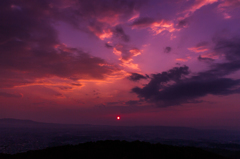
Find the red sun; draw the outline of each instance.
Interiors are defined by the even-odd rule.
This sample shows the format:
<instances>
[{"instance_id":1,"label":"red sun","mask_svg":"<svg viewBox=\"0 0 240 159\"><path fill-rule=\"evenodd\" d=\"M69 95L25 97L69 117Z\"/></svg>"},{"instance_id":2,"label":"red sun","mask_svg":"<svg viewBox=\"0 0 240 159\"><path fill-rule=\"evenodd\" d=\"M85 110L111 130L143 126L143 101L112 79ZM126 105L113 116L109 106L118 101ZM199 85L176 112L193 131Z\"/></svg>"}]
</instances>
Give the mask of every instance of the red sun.
<instances>
[{"instance_id":1,"label":"red sun","mask_svg":"<svg viewBox=\"0 0 240 159\"><path fill-rule=\"evenodd\" d=\"M120 120L120 116L117 116L117 120Z\"/></svg>"}]
</instances>

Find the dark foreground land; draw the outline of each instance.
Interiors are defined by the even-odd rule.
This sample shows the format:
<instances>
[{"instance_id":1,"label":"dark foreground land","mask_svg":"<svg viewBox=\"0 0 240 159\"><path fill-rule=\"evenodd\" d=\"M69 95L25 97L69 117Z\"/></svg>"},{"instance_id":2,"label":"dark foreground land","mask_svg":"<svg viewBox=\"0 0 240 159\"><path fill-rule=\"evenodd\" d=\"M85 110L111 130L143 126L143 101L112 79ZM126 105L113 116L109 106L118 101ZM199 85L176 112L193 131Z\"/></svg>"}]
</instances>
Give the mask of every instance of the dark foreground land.
<instances>
[{"instance_id":1,"label":"dark foreground land","mask_svg":"<svg viewBox=\"0 0 240 159\"><path fill-rule=\"evenodd\" d=\"M78 158L87 159L95 159L99 158L108 159L168 159L225 159L225 157L203 150L199 148L189 147L181 147L173 146L158 144L152 144L147 142L143 142L137 141L131 142L115 140L116 141L110 140L105 141L89 142L73 146L71 145L62 146L49 148L41 150L30 151L23 153L13 154L15 155L0 154L0 159L48 159L52 158L61 159L80 159Z\"/></svg>"}]
</instances>

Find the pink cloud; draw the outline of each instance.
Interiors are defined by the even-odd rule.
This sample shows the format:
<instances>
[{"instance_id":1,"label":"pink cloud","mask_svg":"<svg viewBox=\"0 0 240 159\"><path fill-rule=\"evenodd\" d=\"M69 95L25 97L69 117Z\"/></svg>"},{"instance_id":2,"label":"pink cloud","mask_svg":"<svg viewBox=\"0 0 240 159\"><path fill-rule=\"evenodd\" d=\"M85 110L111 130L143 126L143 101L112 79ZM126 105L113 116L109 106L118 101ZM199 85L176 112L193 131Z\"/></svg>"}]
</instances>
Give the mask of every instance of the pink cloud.
<instances>
[{"instance_id":1,"label":"pink cloud","mask_svg":"<svg viewBox=\"0 0 240 159\"><path fill-rule=\"evenodd\" d=\"M194 4L189 7L189 8L182 12L183 15L184 13L184 16L179 18L179 20L185 19L186 18L190 16L197 10L207 5L208 5L218 2L218 0L195 0Z\"/></svg>"},{"instance_id":2,"label":"pink cloud","mask_svg":"<svg viewBox=\"0 0 240 159\"><path fill-rule=\"evenodd\" d=\"M120 66L127 67L133 69L139 69L138 64L134 64L132 58L141 54L141 51L140 50L136 48L132 48L130 49L126 46L120 44L116 45L113 49L113 53L119 57L119 59L121 62Z\"/></svg>"},{"instance_id":3,"label":"pink cloud","mask_svg":"<svg viewBox=\"0 0 240 159\"><path fill-rule=\"evenodd\" d=\"M202 58L206 58L215 59L219 59L221 55L218 54L214 52L207 52L209 53L205 53L201 55Z\"/></svg>"},{"instance_id":4,"label":"pink cloud","mask_svg":"<svg viewBox=\"0 0 240 159\"><path fill-rule=\"evenodd\" d=\"M99 39L103 40L111 38L113 34L111 30L109 29L105 29L101 30L103 29L100 30L93 27L94 26L89 26L89 30L96 35Z\"/></svg>"},{"instance_id":5,"label":"pink cloud","mask_svg":"<svg viewBox=\"0 0 240 159\"><path fill-rule=\"evenodd\" d=\"M206 42L203 42L199 43L195 46L187 49L189 50L196 53L203 52L205 52L209 50L208 45L208 43Z\"/></svg>"},{"instance_id":6,"label":"pink cloud","mask_svg":"<svg viewBox=\"0 0 240 159\"><path fill-rule=\"evenodd\" d=\"M185 62L186 62L191 59L191 57L187 57L185 58L177 58L176 61Z\"/></svg>"},{"instance_id":7,"label":"pink cloud","mask_svg":"<svg viewBox=\"0 0 240 159\"><path fill-rule=\"evenodd\" d=\"M228 9L229 8L233 8L240 7L240 0L221 0L222 4L221 2L218 6L219 9L224 10Z\"/></svg>"},{"instance_id":8,"label":"pink cloud","mask_svg":"<svg viewBox=\"0 0 240 159\"><path fill-rule=\"evenodd\" d=\"M224 19L229 19L233 16L229 15L229 13L227 12L229 12L236 8L240 7L240 0L221 0L221 2L218 6L219 11L223 13Z\"/></svg>"},{"instance_id":9,"label":"pink cloud","mask_svg":"<svg viewBox=\"0 0 240 159\"><path fill-rule=\"evenodd\" d=\"M144 18L140 18L134 21L131 26L132 26L133 29L143 29L150 28L151 31L154 32L155 35L162 33L164 31L172 32L176 30L174 27L174 23L170 21L164 20L165 19L157 20L151 18L145 17Z\"/></svg>"},{"instance_id":10,"label":"pink cloud","mask_svg":"<svg viewBox=\"0 0 240 159\"><path fill-rule=\"evenodd\" d=\"M140 14L141 13L137 12L128 20L129 22L134 20L138 18L139 18Z\"/></svg>"}]
</instances>

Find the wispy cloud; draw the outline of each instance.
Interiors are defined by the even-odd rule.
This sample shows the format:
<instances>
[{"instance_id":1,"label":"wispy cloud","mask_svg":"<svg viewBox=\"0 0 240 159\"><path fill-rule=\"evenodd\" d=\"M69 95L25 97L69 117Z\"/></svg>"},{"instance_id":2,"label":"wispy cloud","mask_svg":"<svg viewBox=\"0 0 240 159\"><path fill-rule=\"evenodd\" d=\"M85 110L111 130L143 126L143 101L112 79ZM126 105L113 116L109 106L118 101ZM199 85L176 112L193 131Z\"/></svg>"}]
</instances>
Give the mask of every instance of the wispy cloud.
<instances>
[{"instance_id":1,"label":"wispy cloud","mask_svg":"<svg viewBox=\"0 0 240 159\"><path fill-rule=\"evenodd\" d=\"M14 98L22 98L23 96L23 94L18 94L14 93L16 94L4 92L0 92L0 97Z\"/></svg>"},{"instance_id":2,"label":"wispy cloud","mask_svg":"<svg viewBox=\"0 0 240 159\"><path fill-rule=\"evenodd\" d=\"M192 5L182 12L183 16L183 17L180 18L181 20L186 18L190 16L196 11L205 6L208 5L218 2L218 0L195 0L195 1Z\"/></svg>"},{"instance_id":3,"label":"wispy cloud","mask_svg":"<svg viewBox=\"0 0 240 159\"><path fill-rule=\"evenodd\" d=\"M131 24L131 25L133 29L144 29L148 28L156 35L162 33L164 31L172 32L176 30L174 27L174 23L170 21L164 20L165 19L156 20L152 18L146 17L142 17L137 19Z\"/></svg>"},{"instance_id":4,"label":"wispy cloud","mask_svg":"<svg viewBox=\"0 0 240 159\"><path fill-rule=\"evenodd\" d=\"M138 64L134 64L133 61L133 57L137 56L141 54L141 51L139 49L126 46L127 45L117 44L113 49L113 53L118 56L120 61L121 61L120 66L121 66L133 69L139 69Z\"/></svg>"},{"instance_id":5,"label":"wispy cloud","mask_svg":"<svg viewBox=\"0 0 240 159\"><path fill-rule=\"evenodd\" d=\"M228 13L235 9L240 7L240 1L238 0L222 0L219 2L222 2L218 5L218 9L222 12L225 19L230 19L232 16Z\"/></svg>"},{"instance_id":6,"label":"wispy cloud","mask_svg":"<svg viewBox=\"0 0 240 159\"><path fill-rule=\"evenodd\" d=\"M191 51L192 51L196 53L205 52L209 50L208 45L208 43L206 42L201 42L199 43L195 46L187 49Z\"/></svg>"}]
</instances>

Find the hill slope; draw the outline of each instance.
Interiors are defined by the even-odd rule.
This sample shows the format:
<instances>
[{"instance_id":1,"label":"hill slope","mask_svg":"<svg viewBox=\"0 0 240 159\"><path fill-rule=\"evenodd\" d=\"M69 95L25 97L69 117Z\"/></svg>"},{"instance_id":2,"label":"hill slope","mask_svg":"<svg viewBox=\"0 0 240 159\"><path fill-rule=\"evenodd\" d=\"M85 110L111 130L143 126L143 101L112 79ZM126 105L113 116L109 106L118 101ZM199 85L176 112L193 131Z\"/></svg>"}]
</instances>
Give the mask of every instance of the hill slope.
<instances>
[{"instance_id":1,"label":"hill slope","mask_svg":"<svg viewBox=\"0 0 240 159\"><path fill-rule=\"evenodd\" d=\"M53 158L62 159L72 158L70 159L78 158L97 159L95 158L114 159L134 159L132 158L141 159L155 159L159 158L164 159L174 158L183 159L224 159L224 157L220 156L204 150L198 148L188 147L181 147L171 146L159 144L151 144L146 142L134 141L135 142L105 140L107 141L90 142L81 144L74 146L70 145L57 147L49 148L43 150L29 151L29 152L12 155L0 155L0 158L5 159L38 159L42 158L47 159Z\"/></svg>"}]
</instances>

